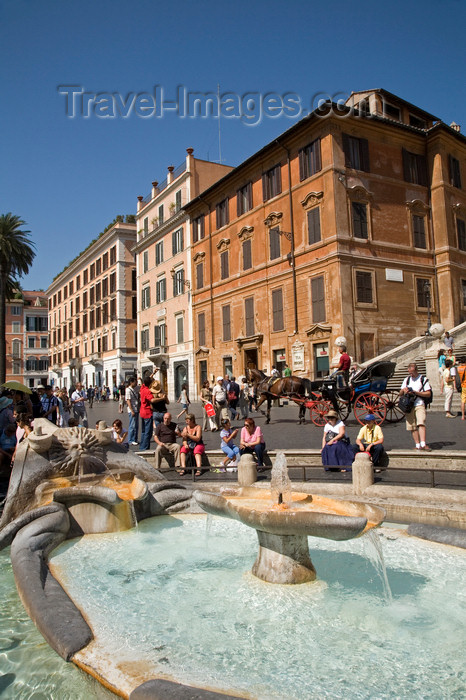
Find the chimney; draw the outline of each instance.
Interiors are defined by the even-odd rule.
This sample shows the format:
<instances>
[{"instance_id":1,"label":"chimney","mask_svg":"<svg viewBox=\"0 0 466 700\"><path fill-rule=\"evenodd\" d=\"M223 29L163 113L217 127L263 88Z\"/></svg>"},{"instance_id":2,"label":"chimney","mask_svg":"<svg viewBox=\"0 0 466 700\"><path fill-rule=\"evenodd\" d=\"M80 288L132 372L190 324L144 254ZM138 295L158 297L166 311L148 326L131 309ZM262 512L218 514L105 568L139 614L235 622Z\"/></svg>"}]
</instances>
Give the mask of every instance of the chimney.
<instances>
[{"instance_id":1,"label":"chimney","mask_svg":"<svg viewBox=\"0 0 466 700\"><path fill-rule=\"evenodd\" d=\"M450 125L450 129L451 128L457 132L460 133L461 131L461 126L458 124L454 122L453 121Z\"/></svg>"},{"instance_id":2,"label":"chimney","mask_svg":"<svg viewBox=\"0 0 466 700\"><path fill-rule=\"evenodd\" d=\"M144 206L143 201L143 196L138 196L137 198L138 202L137 207L137 211L140 211L143 207Z\"/></svg>"},{"instance_id":3,"label":"chimney","mask_svg":"<svg viewBox=\"0 0 466 700\"><path fill-rule=\"evenodd\" d=\"M193 168L194 160L193 156L192 156L194 149L192 148L187 148L186 150L187 154L186 159L186 170L187 172L191 172Z\"/></svg>"},{"instance_id":4,"label":"chimney","mask_svg":"<svg viewBox=\"0 0 466 700\"><path fill-rule=\"evenodd\" d=\"M174 166L168 166L167 185L171 184L171 183L173 180L173 176Z\"/></svg>"},{"instance_id":5,"label":"chimney","mask_svg":"<svg viewBox=\"0 0 466 700\"><path fill-rule=\"evenodd\" d=\"M158 182L159 181L153 181L152 184L152 190L151 195L152 199L154 199L158 193L158 188L157 190Z\"/></svg>"}]
</instances>

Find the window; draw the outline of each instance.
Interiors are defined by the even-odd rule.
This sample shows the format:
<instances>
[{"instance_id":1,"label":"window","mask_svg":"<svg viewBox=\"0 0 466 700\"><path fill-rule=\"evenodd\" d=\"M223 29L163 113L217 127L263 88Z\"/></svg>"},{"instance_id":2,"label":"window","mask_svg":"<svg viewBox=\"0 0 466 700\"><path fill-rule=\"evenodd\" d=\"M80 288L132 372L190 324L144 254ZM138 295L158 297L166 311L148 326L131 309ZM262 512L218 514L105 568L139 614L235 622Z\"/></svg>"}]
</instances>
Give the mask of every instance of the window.
<instances>
[{"instance_id":1,"label":"window","mask_svg":"<svg viewBox=\"0 0 466 700\"><path fill-rule=\"evenodd\" d=\"M266 171L262 176L263 200L264 202L276 196L281 193L281 168L279 164Z\"/></svg>"},{"instance_id":2,"label":"window","mask_svg":"<svg viewBox=\"0 0 466 700\"><path fill-rule=\"evenodd\" d=\"M102 352L106 352L108 349L108 335L104 335L102 338Z\"/></svg>"},{"instance_id":3,"label":"window","mask_svg":"<svg viewBox=\"0 0 466 700\"><path fill-rule=\"evenodd\" d=\"M205 326L205 313L202 313L198 314L198 346L200 347L205 346L206 341Z\"/></svg>"},{"instance_id":4,"label":"window","mask_svg":"<svg viewBox=\"0 0 466 700\"><path fill-rule=\"evenodd\" d=\"M246 239L242 244L242 250L243 270L245 271L252 268L252 248L251 239Z\"/></svg>"},{"instance_id":5,"label":"window","mask_svg":"<svg viewBox=\"0 0 466 700\"><path fill-rule=\"evenodd\" d=\"M95 328L95 311L93 310L91 310L89 314L89 328L92 330L96 329Z\"/></svg>"},{"instance_id":6,"label":"window","mask_svg":"<svg viewBox=\"0 0 466 700\"><path fill-rule=\"evenodd\" d=\"M417 304L419 308L427 308L430 304L430 280L423 278L416 278Z\"/></svg>"},{"instance_id":7,"label":"window","mask_svg":"<svg viewBox=\"0 0 466 700\"><path fill-rule=\"evenodd\" d=\"M101 300L101 284L100 282L96 284L95 289L95 301L98 302Z\"/></svg>"},{"instance_id":8,"label":"window","mask_svg":"<svg viewBox=\"0 0 466 700\"><path fill-rule=\"evenodd\" d=\"M141 332L141 351L144 352L149 349L149 328L144 328Z\"/></svg>"},{"instance_id":9,"label":"window","mask_svg":"<svg viewBox=\"0 0 466 700\"><path fill-rule=\"evenodd\" d=\"M300 179L301 181L313 175L321 170L321 150L320 137L299 151L299 161Z\"/></svg>"},{"instance_id":10,"label":"window","mask_svg":"<svg viewBox=\"0 0 466 700\"><path fill-rule=\"evenodd\" d=\"M112 265L116 263L116 246L113 246L110 250L110 265Z\"/></svg>"},{"instance_id":11,"label":"window","mask_svg":"<svg viewBox=\"0 0 466 700\"><path fill-rule=\"evenodd\" d=\"M74 290L74 286L73 281L70 281L69 284L69 295L71 296L73 294Z\"/></svg>"},{"instance_id":12,"label":"window","mask_svg":"<svg viewBox=\"0 0 466 700\"><path fill-rule=\"evenodd\" d=\"M149 284L142 289L141 304L141 306L142 310L143 310L150 307L150 289Z\"/></svg>"},{"instance_id":13,"label":"window","mask_svg":"<svg viewBox=\"0 0 466 700\"><path fill-rule=\"evenodd\" d=\"M279 331L284 330L283 300L283 293L281 288L272 291L272 301L273 323L273 331Z\"/></svg>"},{"instance_id":14,"label":"window","mask_svg":"<svg viewBox=\"0 0 466 700\"><path fill-rule=\"evenodd\" d=\"M363 303L372 304L373 302L372 277L372 273L364 271L356 271L356 301L359 303Z\"/></svg>"},{"instance_id":15,"label":"window","mask_svg":"<svg viewBox=\"0 0 466 700\"><path fill-rule=\"evenodd\" d=\"M68 337L70 341L73 337L73 325L71 320L70 319L68 326Z\"/></svg>"},{"instance_id":16,"label":"window","mask_svg":"<svg viewBox=\"0 0 466 700\"><path fill-rule=\"evenodd\" d=\"M325 296L324 279L323 275L311 279L311 289L312 311L312 323L318 323L326 320Z\"/></svg>"},{"instance_id":17,"label":"window","mask_svg":"<svg viewBox=\"0 0 466 700\"><path fill-rule=\"evenodd\" d=\"M44 316L45 317L26 317L26 331L48 331L48 317Z\"/></svg>"},{"instance_id":18,"label":"window","mask_svg":"<svg viewBox=\"0 0 466 700\"><path fill-rule=\"evenodd\" d=\"M250 297L245 300L245 324L246 336L249 337L255 335L254 310L254 297Z\"/></svg>"},{"instance_id":19,"label":"window","mask_svg":"<svg viewBox=\"0 0 466 700\"><path fill-rule=\"evenodd\" d=\"M108 302L105 302L102 307L102 323L104 326L107 322L108 324Z\"/></svg>"},{"instance_id":20,"label":"window","mask_svg":"<svg viewBox=\"0 0 466 700\"><path fill-rule=\"evenodd\" d=\"M166 343L166 324L159 324L154 327L154 343L155 347L160 347L164 350Z\"/></svg>"},{"instance_id":21,"label":"window","mask_svg":"<svg viewBox=\"0 0 466 700\"><path fill-rule=\"evenodd\" d=\"M229 223L229 212L228 207L230 199L226 198L216 205L216 228L219 229Z\"/></svg>"},{"instance_id":22,"label":"window","mask_svg":"<svg viewBox=\"0 0 466 700\"><path fill-rule=\"evenodd\" d=\"M223 251L220 255L221 278L222 279L227 279L229 276L229 251L227 250L228 251Z\"/></svg>"},{"instance_id":23,"label":"window","mask_svg":"<svg viewBox=\"0 0 466 700\"><path fill-rule=\"evenodd\" d=\"M273 260L278 258L281 256L280 245L280 236L279 227L274 227L269 230L270 259Z\"/></svg>"},{"instance_id":24,"label":"window","mask_svg":"<svg viewBox=\"0 0 466 700\"><path fill-rule=\"evenodd\" d=\"M368 228L367 205L363 203L357 202L351 202L352 212L353 234L355 238L368 239Z\"/></svg>"},{"instance_id":25,"label":"window","mask_svg":"<svg viewBox=\"0 0 466 700\"><path fill-rule=\"evenodd\" d=\"M402 150L403 166L404 180L411 183L420 185L427 186L427 172L425 156L409 152L403 148Z\"/></svg>"},{"instance_id":26,"label":"window","mask_svg":"<svg viewBox=\"0 0 466 700\"><path fill-rule=\"evenodd\" d=\"M346 167L369 172L369 151L367 139L353 137L343 133L343 148L345 156L345 163Z\"/></svg>"},{"instance_id":27,"label":"window","mask_svg":"<svg viewBox=\"0 0 466 700\"><path fill-rule=\"evenodd\" d=\"M111 272L109 280L110 278L109 289L110 293L114 293L116 290L116 274L115 272Z\"/></svg>"},{"instance_id":28,"label":"window","mask_svg":"<svg viewBox=\"0 0 466 700\"><path fill-rule=\"evenodd\" d=\"M161 303L165 301L166 299L166 279L167 278L163 277L156 281L156 303Z\"/></svg>"},{"instance_id":29,"label":"window","mask_svg":"<svg viewBox=\"0 0 466 700\"><path fill-rule=\"evenodd\" d=\"M111 299L110 302L110 320L113 321L117 319L116 306L116 299Z\"/></svg>"},{"instance_id":30,"label":"window","mask_svg":"<svg viewBox=\"0 0 466 700\"><path fill-rule=\"evenodd\" d=\"M164 221L164 208L163 204L158 207L158 224L161 225Z\"/></svg>"},{"instance_id":31,"label":"window","mask_svg":"<svg viewBox=\"0 0 466 700\"><path fill-rule=\"evenodd\" d=\"M250 182L245 185L237 190L237 217L247 212L252 209L252 183Z\"/></svg>"},{"instance_id":32,"label":"window","mask_svg":"<svg viewBox=\"0 0 466 700\"><path fill-rule=\"evenodd\" d=\"M137 289L137 279L136 268L133 268L131 271L131 289L132 291L136 291Z\"/></svg>"},{"instance_id":33,"label":"window","mask_svg":"<svg viewBox=\"0 0 466 700\"><path fill-rule=\"evenodd\" d=\"M425 224L424 217L417 215L413 215L412 219L413 233L413 237L414 247L418 248L427 249L425 229Z\"/></svg>"},{"instance_id":34,"label":"window","mask_svg":"<svg viewBox=\"0 0 466 700\"><path fill-rule=\"evenodd\" d=\"M22 311L22 307L20 306L12 306L11 308L10 306L11 314L12 315L17 316L21 316Z\"/></svg>"},{"instance_id":35,"label":"window","mask_svg":"<svg viewBox=\"0 0 466 700\"><path fill-rule=\"evenodd\" d=\"M138 319L137 318L137 300L136 296L134 296L131 298L132 310L132 314L131 318L134 320Z\"/></svg>"},{"instance_id":36,"label":"window","mask_svg":"<svg viewBox=\"0 0 466 700\"><path fill-rule=\"evenodd\" d=\"M196 265L196 287L197 289L201 289L204 285L204 276L203 272L204 270L204 266L202 262Z\"/></svg>"},{"instance_id":37,"label":"window","mask_svg":"<svg viewBox=\"0 0 466 700\"><path fill-rule=\"evenodd\" d=\"M425 129L426 128L426 124L425 120L419 119L419 118L415 116L410 114L409 117L409 122L410 126L417 128Z\"/></svg>"},{"instance_id":38,"label":"window","mask_svg":"<svg viewBox=\"0 0 466 700\"><path fill-rule=\"evenodd\" d=\"M14 322L12 322L12 333L16 334L19 333L20 333L21 323L16 321Z\"/></svg>"},{"instance_id":39,"label":"window","mask_svg":"<svg viewBox=\"0 0 466 700\"><path fill-rule=\"evenodd\" d=\"M86 290L84 293L83 291L83 298L82 296L83 302L83 310L87 308L88 304L87 303L88 294Z\"/></svg>"},{"instance_id":40,"label":"window","mask_svg":"<svg viewBox=\"0 0 466 700\"><path fill-rule=\"evenodd\" d=\"M95 279L96 274L95 273L95 263L92 263L90 267L90 279L91 281Z\"/></svg>"},{"instance_id":41,"label":"window","mask_svg":"<svg viewBox=\"0 0 466 700\"><path fill-rule=\"evenodd\" d=\"M193 242L197 242L199 240L203 239L205 235L205 218L203 214L193 219Z\"/></svg>"},{"instance_id":42,"label":"window","mask_svg":"<svg viewBox=\"0 0 466 700\"><path fill-rule=\"evenodd\" d=\"M35 346L35 337L30 336L29 338L28 336L28 348L34 348Z\"/></svg>"},{"instance_id":43,"label":"window","mask_svg":"<svg viewBox=\"0 0 466 700\"><path fill-rule=\"evenodd\" d=\"M181 190L178 190L175 194L175 212L181 211L180 210L182 206L182 194Z\"/></svg>"},{"instance_id":44,"label":"window","mask_svg":"<svg viewBox=\"0 0 466 700\"><path fill-rule=\"evenodd\" d=\"M84 285L88 283L88 269L85 269L83 272L83 283Z\"/></svg>"},{"instance_id":45,"label":"window","mask_svg":"<svg viewBox=\"0 0 466 700\"><path fill-rule=\"evenodd\" d=\"M307 212L308 232L308 243L311 245L321 241L320 211L320 207L317 206Z\"/></svg>"},{"instance_id":46,"label":"window","mask_svg":"<svg viewBox=\"0 0 466 700\"><path fill-rule=\"evenodd\" d=\"M102 270L105 271L108 267L108 252L107 252L103 254L102 259Z\"/></svg>"},{"instance_id":47,"label":"window","mask_svg":"<svg viewBox=\"0 0 466 700\"><path fill-rule=\"evenodd\" d=\"M463 307L466 307L466 280L461 280L461 287L462 303Z\"/></svg>"},{"instance_id":48,"label":"window","mask_svg":"<svg viewBox=\"0 0 466 700\"><path fill-rule=\"evenodd\" d=\"M384 103L383 108L384 116L399 121L401 118L400 109L397 107L388 103Z\"/></svg>"},{"instance_id":49,"label":"window","mask_svg":"<svg viewBox=\"0 0 466 700\"><path fill-rule=\"evenodd\" d=\"M458 244L458 248L463 251L466 251L466 225L464 220L457 218L456 220L457 230Z\"/></svg>"},{"instance_id":50,"label":"window","mask_svg":"<svg viewBox=\"0 0 466 700\"><path fill-rule=\"evenodd\" d=\"M84 313L82 317L82 332L85 333L88 331L88 322L87 324L88 318L87 313Z\"/></svg>"},{"instance_id":51,"label":"window","mask_svg":"<svg viewBox=\"0 0 466 700\"><path fill-rule=\"evenodd\" d=\"M12 373L13 375L17 375L21 374L21 362L17 360L14 360L12 363Z\"/></svg>"},{"instance_id":52,"label":"window","mask_svg":"<svg viewBox=\"0 0 466 700\"><path fill-rule=\"evenodd\" d=\"M155 249L155 261L156 265L158 265L162 263L164 258L163 255L163 241L161 241L156 244Z\"/></svg>"},{"instance_id":53,"label":"window","mask_svg":"<svg viewBox=\"0 0 466 700\"><path fill-rule=\"evenodd\" d=\"M81 319L77 318L75 320L75 334L77 337L80 333L80 320Z\"/></svg>"},{"instance_id":54,"label":"window","mask_svg":"<svg viewBox=\"0 0 466 700\"><path fill-rule=\"evenodd\" d=\"M149 221L148 217L145 217L143 220L143 227L144 235L147 235L149 228Z\"/></svg>"},{"instance_id":55,"label":"window","mask_svg":"<svg viewBox=\"0 0 466 700\"><path fill-rule=\"evenodd\" d=\"M96 261L96 276L100 275L101 273L101 258L98 258Z\"/></svg>"},{"instance_id":56,"label":"window","mask_svg":"<svg viewBox=\"0 0 466 700\"><path fill-rule=\"evenodd\" d=\"M177 343L179 344L184 343L184 318L181 314L176 317L176 329Z\"/></svg>"},{"instance_id":57,"label":"window","mask_svg":"<svg viewBox=\"0 0 466 700\"><path fill-rule=\"evenodd\" d=\"M222 337L224 342L231 340L231 322L230 305L226 305L222 307Z\"/></svg>"},{"instance_id":58,"label":"window","mask_svg":"<svg viewBox=\"0 0 466 700\"><path fill-rule=\"evenodd\" d=\"M68 295L68 288L66 284L63 289L63 298L64 300L67 299Z\"/></svg>"},{"instance_id":59,"label":"window","mask_svg":"<svg viewBox=\"0 0 466 700\"><path fill-rule=\"evenodd\" d=\"M80 311L80 298L78 295L75 300L75 313L79 313Z\"/></svg>"},{"instance_id":60,"label":"window","mask_svg":"<svg viewBox=\"0 0 466 700\"><path fill-rule=\"evenodd\" d=\"M37 371L37 358L33 357L31 357L26 360L26 371Z\"/></svg>"},{"instance_id":61,"label":"window","mask_svg":"<svg viewBox=\"0 0 466 700\"><path fill-rule=\"evenodd\" d=\"M41 337L40 340L40 348L45 349L48 347L48 338L46 337Z\"/></svg>"},{"instance_id":62,"label":"window","mask_svg":"<svg viewBox=\"0 0 466 700\"><path fill-rule=\"evenodd\" d=\"M116 331L113 330L111 334L111 349L114 350L116 349Z\"/></svg>"},{"instance_id":63,"label":"window","mask_svg":"<svg viewBox=\"0 0 466 700\"><path fill-rule=\"evenodd\" d=\"M461 188L461 175L460 164L459 160L450 155L449 156L449 177L451 185L457 188Z\"/></svg>"},{"instance_id":64,"label":"window","mask_svg":"<svg viewBox=\"0 0 466 700\"><path fill-rule=\"evenodd\" d=\"M179 268L181 269L176 270L173 279L173 296L177 296L184 293L184 268Z\"/></svg>"},{"instance_id":65,"label":"window","mask_svg":"<svg viewBox=\"0 0 466 700\"><path fill-rule=\"evenodd\" d=\"M143 268L142 272L145 273L148 271L149 263L149 256L148 251L144 251L143 254Z\"/></svg>"},{"instance_id":66,"label":"window","mask_svg":"<svg viewBox=\"0 0 466 700\"><path fill-rule=\"evenodd\" d=\"M61 302L61 290L57 292L57 299L59 305Z\"/></svg>"},{"instance_id":67,"label":"window","mask_svg":"<svg viewBox=\"0 0 466 700\"><path fill-rule=\"evenodd\" d=\"M102 281L102 298L104 298L108 296L108 277L105 277ZM78 309L75 310L78 311Z\"/></svg>"},{"instance_id":68,"label":"window","mask_svg":"<svg viewBox=\"0 0 466 700\"><path fill-rule=\"evenodd\" d=\"M172 233L172 255L174 256L179 253L183 251L183 229L181 228Z\"/></svg>"},{"instance_id":69,"label":"window","mask_svg":"<svg viewBox=\"0 0 466 700\"><path fill-rule=\"evenodd\" d=\"M89 299L90 305L93 305L95 301L95 288L93 287L91 287L89 291Z\"/></svg>"},{"instance_id":70,"label":"window","mask_svg":"<svg viewBox=\"0 0 466 700\"><path fill-rule=\"evenodd\" d=\"M13 340L12 343L12 354L13 358L17 358L20 357L21 351L21 341L19 340Z\"/></svg>"}]
</instances>

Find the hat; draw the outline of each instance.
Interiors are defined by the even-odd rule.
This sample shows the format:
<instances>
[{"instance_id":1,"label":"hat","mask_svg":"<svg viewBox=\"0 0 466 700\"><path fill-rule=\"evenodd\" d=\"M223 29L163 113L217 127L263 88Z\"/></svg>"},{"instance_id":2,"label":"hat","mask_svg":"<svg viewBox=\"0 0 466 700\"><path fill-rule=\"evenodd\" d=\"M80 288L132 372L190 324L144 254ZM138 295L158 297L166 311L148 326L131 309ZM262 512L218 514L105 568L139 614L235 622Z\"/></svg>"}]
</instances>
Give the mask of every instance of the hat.
<instances>
[{"instance_id":1,"label":"hat","mask_svg":"<svg viewBox=\"0 0 466 700\"><path fill-rule=\"evenodd\" d=\"M325 418L339 418L339 416L337 412L333 410L330 410L325 416Z\"/></svg>"},{"instance_id":2,"label":"hat","mask_svg":"<svg viewBox=\"0 0 466 700\"><path fill-rule=\"evenodd\" d=\"M223 381L223 377L222 376L218 376L216 381L218 382L219 381Z\"/></svg>"},{"instance_id":3,"label":"hat","mask_svg":"<svg viewBox=\"0 0 466 700\"><path fill-rule=\"evenodd\" d=\"M13 403L13 401L12 399L5 396L4 396L0 398L0 410L2 410L7 407Z\"/></svg>"},{"instance_id":4,"label":"hat","mask_svg":"<svg viewBox=\"0 0 466 700\"><path fill-rule=\"evenodd\" d=\"M364 421L374 421L376 420L376 416L373 414L369 413L364 417Z\"/></svg>"},{"instance_id":5,"label":"hat","mask_svg":"<svg viewBox=\"0 0 466 700\"><path fill-rule=\"evenodd\" d=\"M36 389L44 389L44 391L46 387L41 384L40 384L38 385L37 385Z\"/></svg>"}]
</instances>

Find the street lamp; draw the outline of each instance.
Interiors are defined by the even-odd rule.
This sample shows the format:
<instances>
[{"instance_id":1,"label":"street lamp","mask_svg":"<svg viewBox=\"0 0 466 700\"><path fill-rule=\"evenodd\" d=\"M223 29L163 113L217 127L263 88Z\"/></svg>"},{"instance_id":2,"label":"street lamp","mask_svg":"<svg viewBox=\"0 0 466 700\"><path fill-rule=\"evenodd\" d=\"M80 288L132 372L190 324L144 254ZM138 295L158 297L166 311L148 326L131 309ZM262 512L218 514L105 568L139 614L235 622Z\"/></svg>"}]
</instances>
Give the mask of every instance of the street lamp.
<instances>
[{"instance_id":1,"label":"street lamp","mask_svg":"<svg viewBox=\"0 0 466 700\"><path fill-rule=\"evenodd\" d=\"M431 292L430 283L427 279L424 284L424 290L427 306L427 328L425 333L426 337L430 335L431 319Z\"/></svg>"}]
</instances>

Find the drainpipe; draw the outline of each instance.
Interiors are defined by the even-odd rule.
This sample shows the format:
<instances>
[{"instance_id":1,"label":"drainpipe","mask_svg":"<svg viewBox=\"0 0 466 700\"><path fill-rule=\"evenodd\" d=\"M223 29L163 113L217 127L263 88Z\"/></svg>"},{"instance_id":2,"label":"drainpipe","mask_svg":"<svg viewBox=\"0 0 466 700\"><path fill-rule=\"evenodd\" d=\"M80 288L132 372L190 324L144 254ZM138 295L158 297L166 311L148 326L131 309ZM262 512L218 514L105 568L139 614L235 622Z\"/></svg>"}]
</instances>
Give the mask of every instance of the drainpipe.
<instances>
[{"instance_id":1,"label":"drainpipe","mask_svg":"<svg viewBox=\"0 0 466 700\"><path fill-rule=\"evenodd\" d=\"M285 150L287 154L287 161L289 184L288 192L289 198L290 221L291 245L291 254L290 263L292 267L293 294L294 312L294 330L293 335L297 334L299 329L297 303L297 285L296 280L295 257L294 221L292 196L291 181L291 167L290 152L288 148L282 144L276 138L275 142Z\"/></svg>"}]
</instances>

